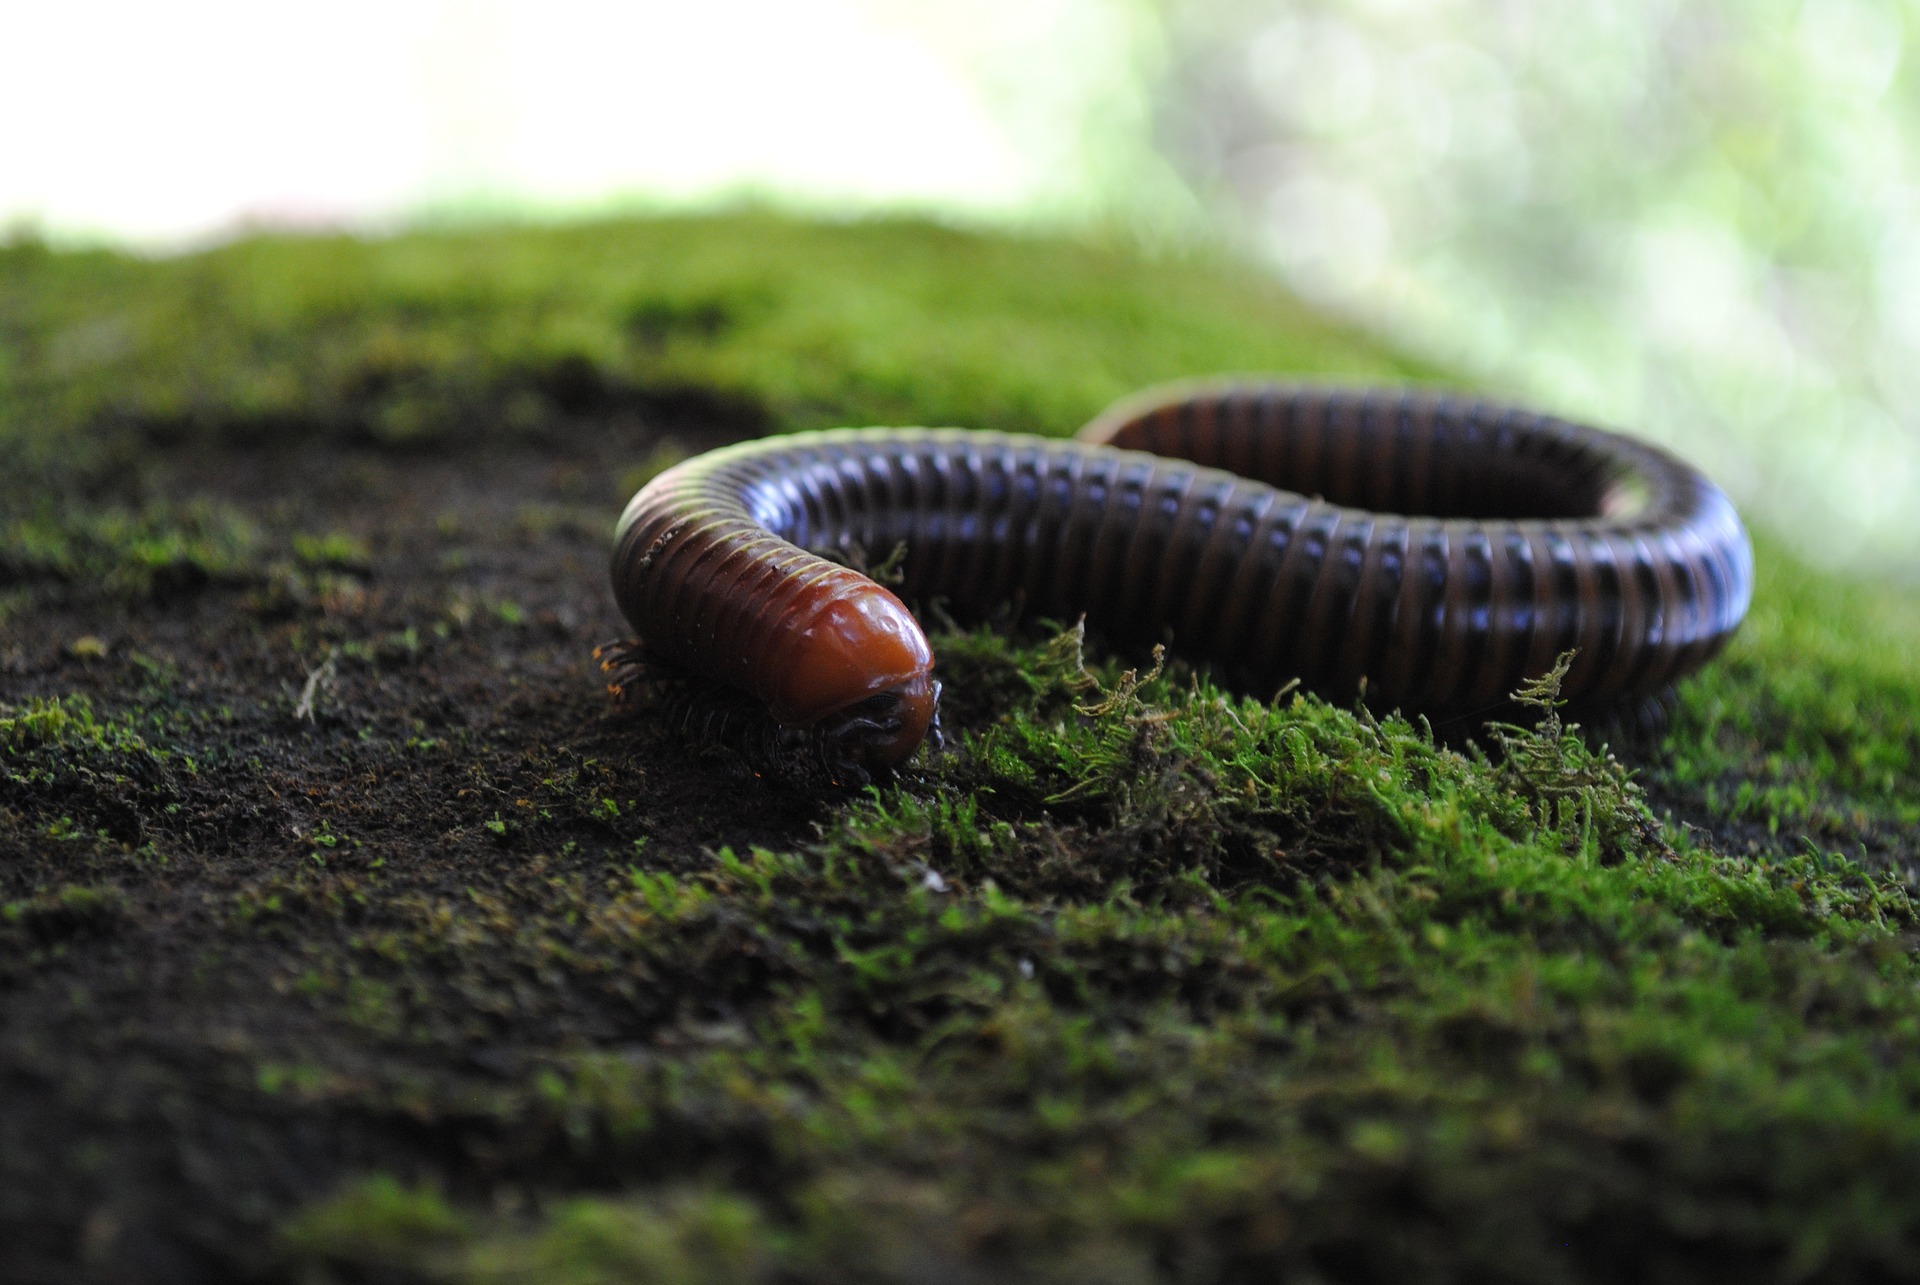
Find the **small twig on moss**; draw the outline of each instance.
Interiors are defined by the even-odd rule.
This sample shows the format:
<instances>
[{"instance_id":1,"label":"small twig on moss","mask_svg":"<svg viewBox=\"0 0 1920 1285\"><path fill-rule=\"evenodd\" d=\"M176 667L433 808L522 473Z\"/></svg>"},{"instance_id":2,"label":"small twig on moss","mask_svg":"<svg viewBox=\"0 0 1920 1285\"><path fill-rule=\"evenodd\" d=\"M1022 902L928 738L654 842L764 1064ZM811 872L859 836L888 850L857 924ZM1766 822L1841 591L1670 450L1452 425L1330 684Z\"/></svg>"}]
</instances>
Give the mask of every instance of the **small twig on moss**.
<instances>
[{"instance_id":1,"label":"small twig on moss","mask_svg":"<svg viewBox=\"0 0 1920 1285\"><path fill-rule=\"evenodd\" d=\"M1156 643L1152 651L1152 666L1144 676L1136 669L1128 669L1122 673L1111 691L1103 691L1101 699L1089 704L1076 704L1076 709L1082 714L1095 719L1118 713L1125 715L1131 721L1138 721L1141 716L1135 707L1140 704L1137 693L1141 687L1158 679L1164 670L1165 660L1165 647Z\"/></svg>"},{"instance_id":2,"label":"small twig on moss","mask_svg":"<svg viewBox=\"0 0 1920 1285\"><path fill-rule=\"evenodd\" d=\"M323 688L330 694L336 686L338 648L330 648L323 662L309 671L293 712L296 721L315 722L317 700Z\"/></svg>"},{"instance_id":3,"label":"small twig on moss","mask_svg":"<svg viewBox=\"0 0 1920 1285\"><path fill-rule=\"evenodd\" d=\"M1530 729L1507 723L1489 723L1487 730L1502 751L1498 771L1507 784L1534 806L1543 825L1558 825L1569 834L1591 836L1604 856L1618 857L1637 850L1669 851L1639 789L1624 766L1610 753L1594 751L1578 734L1578 724L1563 722L1560 711L1566 702L1559 692L1576 654L1571 650L1561 653L1550 670L1523 683L1512 695L1514 702L1544 711L1538 723Z\"/></svg>"},{"instance_id":4,"label":"small twig on moss","mask_svg":"<svg viewBox=\"0 0 1920 1285\"><path fill-rule=\"evenodd\" d=\"M1100 689L1099 680L1087 669L1084 658L1085 618L1083 614L1073 626L1057 635L1045 645L1035 669L1042 674L1056 678L1075 696Z\"/></svg>"}]
</instances>

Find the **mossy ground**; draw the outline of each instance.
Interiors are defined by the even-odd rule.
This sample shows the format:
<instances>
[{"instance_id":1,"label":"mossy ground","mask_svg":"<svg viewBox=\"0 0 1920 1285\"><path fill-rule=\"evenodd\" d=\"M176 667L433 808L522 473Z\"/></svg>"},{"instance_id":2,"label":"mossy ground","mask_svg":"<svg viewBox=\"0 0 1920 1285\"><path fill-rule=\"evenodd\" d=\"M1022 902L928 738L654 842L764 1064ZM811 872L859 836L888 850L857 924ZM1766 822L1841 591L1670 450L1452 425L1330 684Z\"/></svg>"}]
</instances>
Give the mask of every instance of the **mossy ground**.
<instances>
[{"instance_id":1,"label":"mossy ground","mask_svg":"<svg viewBox=\"0 0 1920 1285\"><path fill-rule=\"evenodd\" d=\"M420 233L388 241L261 239L162 263L13 244L0 263L0 1278L59 1280L1869 1280L1920 1275L1920 969L1910 887L1920 855L1920 600L1815 574L1763 536L1756 613L1724 660L1686 688L1670 731L1609 758L1546 727L1500 753L1436 744L1424 727L1291 697L1272 705L1219 692L1181 666L1132 678L1041 624L940 636L952 744L882 790L831 796L758 780L605 701L588 651L622 631L603 583L607 527L639 477L673 456L753 432L837 423L951 423L1065 433L1110 398L1161 378L1231 369L1432 377L1232 269L902 223L828 226L746 214L552 229Z\"/></svg>"}]
</instances>

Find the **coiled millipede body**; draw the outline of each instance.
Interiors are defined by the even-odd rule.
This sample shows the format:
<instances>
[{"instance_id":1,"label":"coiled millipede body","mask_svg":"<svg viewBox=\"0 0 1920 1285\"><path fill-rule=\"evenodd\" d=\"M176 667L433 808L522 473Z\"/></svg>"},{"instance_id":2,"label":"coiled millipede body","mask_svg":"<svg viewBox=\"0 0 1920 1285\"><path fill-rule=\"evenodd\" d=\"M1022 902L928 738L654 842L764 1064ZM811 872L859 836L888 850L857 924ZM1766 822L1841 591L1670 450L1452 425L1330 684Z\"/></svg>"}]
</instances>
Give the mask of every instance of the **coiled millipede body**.
<instances>
[{"instance_id":1,"label":"coiled millipede body","mask_svg":"<svg viewBox=\"0 0 1920 1285\"><path fill-rule=\"evenodd\" d=\"M614 593L650 660L720 681L761 702L777 724L816 739L823 763L854 780L899 764L920 744L935 716L938 691L926 638L898 596L857 572L803 550L852 546L883 551L905 542L904 593L979 613L1013 600L1027 613L1086 620L1115 638L1166 642L1243 689L1271 691L1293 677L1327 695L1448 717L1487 708L1573 650L1561 695L1584 705L1650 696L1714 656L1746 612L1753 582L1750 542L1722 490L1668 452L1620 435L1483 401L1435 393L1216 382L1149 391L1103 412L1072 441L947 429L834 430L747 442L700 456L663 473L632 498L620 522L612 562Z\"/></svg>"}]
</instances>

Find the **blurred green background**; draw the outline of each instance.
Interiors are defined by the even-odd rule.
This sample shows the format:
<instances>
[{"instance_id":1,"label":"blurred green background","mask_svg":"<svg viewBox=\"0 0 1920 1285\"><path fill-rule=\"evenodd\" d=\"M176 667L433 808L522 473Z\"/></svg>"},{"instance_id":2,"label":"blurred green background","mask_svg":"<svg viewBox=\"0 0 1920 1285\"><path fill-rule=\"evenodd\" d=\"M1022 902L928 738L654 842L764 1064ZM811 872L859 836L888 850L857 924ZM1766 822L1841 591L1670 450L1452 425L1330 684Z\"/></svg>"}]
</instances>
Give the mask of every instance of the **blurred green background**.
<instances>
[{"instance_id":1,"label":"blurred green background","mask_svg":"<svg viewBox=\"0 0 1920 1285\"><path fill-rule=\"evenodd\" d=\"M1669 442L1723 480L1754 516L1814 560L1920 579L1920 197L1912 157L1920 126L1920 82L1910 57L1920 5L1885 0L1626 0L1596 6L1465 0L718 0L697 5L589 0L346 0L321 16L290 7L192 0L162 8L120 3L18 6L0 51L0 220L24 234L175 250L262 226L383 228L435 218L553 217L767 199L835 215L905 207L972 222L1067 228L1148 246L1224 244L1269 266L1296 290L1502 392Z\"/></svg>"}]
</instances>

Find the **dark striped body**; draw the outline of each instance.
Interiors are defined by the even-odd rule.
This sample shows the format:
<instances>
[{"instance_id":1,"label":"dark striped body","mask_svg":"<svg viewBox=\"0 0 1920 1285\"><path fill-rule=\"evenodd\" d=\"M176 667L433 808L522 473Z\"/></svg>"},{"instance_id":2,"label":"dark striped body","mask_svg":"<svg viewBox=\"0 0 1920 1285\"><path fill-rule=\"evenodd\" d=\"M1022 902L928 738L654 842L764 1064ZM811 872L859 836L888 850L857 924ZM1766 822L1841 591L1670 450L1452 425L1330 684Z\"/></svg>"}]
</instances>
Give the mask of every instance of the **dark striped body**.
<instances>
[{"instance_id":1,"label":"dark striped body","mask_svg":"<svg viewBox=\"0 0 1920 1285\"><path fill-rule=\"evenodd\" d=\"M843 430L750 442L686 462L641 491L623 517L612 569L618 602L654 655L754 693L785 722L821 717L794 647L778 642L801 583L830 582L850 597L885 591L793 546L907 547L905 593L981 612L1012 600L1030 614L1086 618L1114 637L1170 642L1177 653L1212 664L1231 684L1268 692L1291 678L1341 700L1365 687L1368 704L1448 715L1493 705L1568 649L1578 650L1562 694L1582 702L1644 697L1701 665L1721 647L1747 609L1752 575L1750 545L1729 500L1713 484L1663 450L1611 433L1481 402L1428 393L1366 392L1251 384L1186 385L1123 402L1068 441L955 430ZM890 609L874 609L884 632L898 629Z\"/></svg>"}]
</instances>

